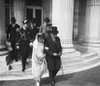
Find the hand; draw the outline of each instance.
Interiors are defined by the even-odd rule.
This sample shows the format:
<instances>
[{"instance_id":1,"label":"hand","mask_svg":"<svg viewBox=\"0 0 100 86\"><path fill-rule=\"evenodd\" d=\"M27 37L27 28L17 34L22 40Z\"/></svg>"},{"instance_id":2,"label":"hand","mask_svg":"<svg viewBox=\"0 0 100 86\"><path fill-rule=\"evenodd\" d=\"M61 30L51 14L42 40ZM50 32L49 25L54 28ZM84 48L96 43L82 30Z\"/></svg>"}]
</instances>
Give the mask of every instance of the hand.
<instances>
[{"instance_id":1,"label":"hand","mask_svg":"<svg viewBox=\"0 0 100 86\"><path fill-rule=\"evenodd\" d=\"M58 56L58 54L57 53L53 53L53 56Z\"/></svg>"},{"instance_id":2,"label":"hand","mask_svg":"<svg viewBox=\"0 0 100 86\"><path fill-rule=\"evenodd\" d=\"M19 32L19 28L18 29L17 27L16 32Z\"/></svg>"},{"instance_id":3,"label":"hand","mask_svg":"<svg viewBox=\"0 0 100 86\"><path fill-rule=\"evenodd\" d=\"M31 46L29 47L32 47L33 43L31 41L29 45Z\"/></svg>"},{"instance_id":4,"label":"hand","mask_svg":"<svg viewBox=\"0 0 100 86\"><path fill-rule=\"evenodd\" d=\"M61 56L62 54L62 52L58 52L60 53L57 55Z\"/></svg>"},{"instance_id":5,"label":"hand","mask_svg":"<svg viewBox=\"0 0 100 86\"><path fill-rule=\"evenodd\" d=\"M19 49L19 46L16 46L17 49Z\"/></svg>"}]
</instances>

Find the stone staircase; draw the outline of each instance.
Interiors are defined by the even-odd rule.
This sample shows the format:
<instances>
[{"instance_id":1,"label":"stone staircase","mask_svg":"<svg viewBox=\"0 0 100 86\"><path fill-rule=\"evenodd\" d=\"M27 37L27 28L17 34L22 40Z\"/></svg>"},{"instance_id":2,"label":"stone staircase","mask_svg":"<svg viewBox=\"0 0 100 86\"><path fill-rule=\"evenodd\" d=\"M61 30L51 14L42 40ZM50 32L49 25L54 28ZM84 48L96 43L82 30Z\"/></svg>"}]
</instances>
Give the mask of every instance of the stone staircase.
<instances>
[{"instance_id":1,"label":"stone staircase","mask_svg":"<svg viewBox=\"0 0 100 86\"><path fill-rule=\"evenodd\" d=\"M76 54L78 53L77 51L70 53L64 53L61 58L62 60L62 66L59 72L58 71L58 75L62 75L72 73L74 73L86 70L97 66L100 65L100 57L97 53L85 51L87 50L83 48L79 46L78 45L78 50L80 47L81 55ZM31 59L26 60L28 61L28 63L27 68L24 74L21 70L22 69L21 67L21 63L20 59L18 62L13 62L12 66L13 68L13 69L9 71L7 65L6 67L6 63L5 59L6 55L4 56L2 56L2 59L0 56L0 78L1 82L3 80L19 80L26 79L30 79L34 78L32 76L31 70L32 72L31 65ZM43 77L48 77L48 73L46 73L41 77L45 78Z\"/></svg>"}]
</instances>

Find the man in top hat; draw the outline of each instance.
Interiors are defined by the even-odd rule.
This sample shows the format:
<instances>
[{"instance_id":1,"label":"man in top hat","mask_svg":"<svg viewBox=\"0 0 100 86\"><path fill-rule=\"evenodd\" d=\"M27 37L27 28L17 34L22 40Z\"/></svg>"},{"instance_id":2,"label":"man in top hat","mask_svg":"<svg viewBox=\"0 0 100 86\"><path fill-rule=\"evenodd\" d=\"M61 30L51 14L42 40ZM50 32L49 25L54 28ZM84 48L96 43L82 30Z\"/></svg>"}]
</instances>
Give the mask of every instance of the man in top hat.
<instances>
[{"instance_id":1,"label":"man in top hat","mask_svg":"<svg viewBox=\"0 0 100 86\"><path fill-rule=\"evenodd\" d=\"M44 40L44 51L46 55L47 66L49 71L49 75L50 81L51 86L54 86L55 82L55 77L59 70L60 70L61 64L61 60L60 56L62 55L62 47L60 42L60 38L57 36L58 32L57 27L52 27L52 32L51 30L50 35L46 36L48 37Z\"/></svg>"},{"instance_id":2,"label":"man in top hat","mask_svg":"<svg viewBox=\"0 0 100 86\"><path fill-rule=\"evenodd\" d=\"M23 26L22 29L21 27L17 36L17 44L19 41L19 55L20 55L22 59L21 58L22 62L22 71L25 72L26 66L27 61L26 63L26 61L29 55L29 49L30 37L29 33L30 35L30 33L28 29L29 25L28 19L27 21L26 18L23 22Z\"/></svg>"},{"instance_id":3,"label":"man in top hat","mask_svg":"<svg viewBox=\"0 0 100 86\"><path fill-rule=\"evenodd\" d=\"M12 17L11 19L11 23L12 24L8 25L7 32L7 41L10 41L11 43L11 45L13 53L13 57L15 61L18 61L17 54L16 45L16 41L17 31L20 27L16 22L16 21L15 17Z\"/></svg>"},{"instance_id":4,"label":"man in top hat","mask_svg":"<svg viewBox=\"0 0 100 86\"><path fill-rule=\"evenodd\" d=\"M50 22L49 18L47 16L44 20L43 24L41 25L39 29L39 33L42 33L40 32L45 33L46 29L47 31L47 26Z\"/></svg>"}]
</instances>

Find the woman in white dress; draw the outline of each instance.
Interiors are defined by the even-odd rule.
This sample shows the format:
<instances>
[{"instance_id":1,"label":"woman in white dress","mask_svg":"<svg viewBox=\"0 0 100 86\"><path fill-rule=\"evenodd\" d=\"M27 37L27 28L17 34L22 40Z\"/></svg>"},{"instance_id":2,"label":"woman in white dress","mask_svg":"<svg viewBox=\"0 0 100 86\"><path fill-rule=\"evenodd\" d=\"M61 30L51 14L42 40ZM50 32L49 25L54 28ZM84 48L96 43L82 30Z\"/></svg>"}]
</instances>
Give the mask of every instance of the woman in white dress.
<instances>
[{"instance_id":1,"label":"woman in white dress","mask_svg":"<svg viewBox=\"0 0 100 86\"><path fill-rule=\"evenodd\" d=\"M38 33L36 36L36 38L34 42L33 43L32 59L32 70L33 78L34 78L36 82L36 86L40 86L40 80L43 74L46 73L47 69L45 57L45 55L43 51L44 51L44 42L42 33Z\"/></svg>"}]
</instances>

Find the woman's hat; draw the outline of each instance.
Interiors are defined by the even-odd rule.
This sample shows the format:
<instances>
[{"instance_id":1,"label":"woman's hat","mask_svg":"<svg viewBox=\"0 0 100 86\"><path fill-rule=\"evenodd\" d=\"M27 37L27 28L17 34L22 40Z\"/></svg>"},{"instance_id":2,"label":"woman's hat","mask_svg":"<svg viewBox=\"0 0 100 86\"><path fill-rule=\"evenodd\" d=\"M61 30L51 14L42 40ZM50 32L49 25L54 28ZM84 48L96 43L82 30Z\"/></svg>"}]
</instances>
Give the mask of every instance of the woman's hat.
<instances>
[{"instance_id":1,"label":"woman's hat","mask_svg":"<svg viewBox=\"0 0 100 86\"><path fill-rule=\"evenodd\" d=\"M26 20L22 21L23 24L28 24L29 23L28 20L24 19Z\"/></svg>"},{"instance_id":2,"label":"woman's hat","mask_svg":"<svg viewBox=\"0 0 100 86\"><path fill-rule=\"evenodd\" d=\"M12 17L11 20L13 22L17 21L16 20L15 17Z\"/></svg>"},{"instance_id":3,"label":"woman's hat","mask_svg":"<svg viewBox=\"0 0 100 86\"><path fill-rule=\"evenodd\" d=\"M50 19L47 17L43 20L48 23L49 21L50 23Z\"/></svg>"},{"instance_id":4,"label":"woman's hat","mask_svg":"<svg viewBox=\"0 0 100 86\"><path fill-rule=\"evenodd\" d=\"M51 32L56 35L60 32L56 29L58 28L54 26L53 25L52 30Z\"/></svg>"}]
</instances>

